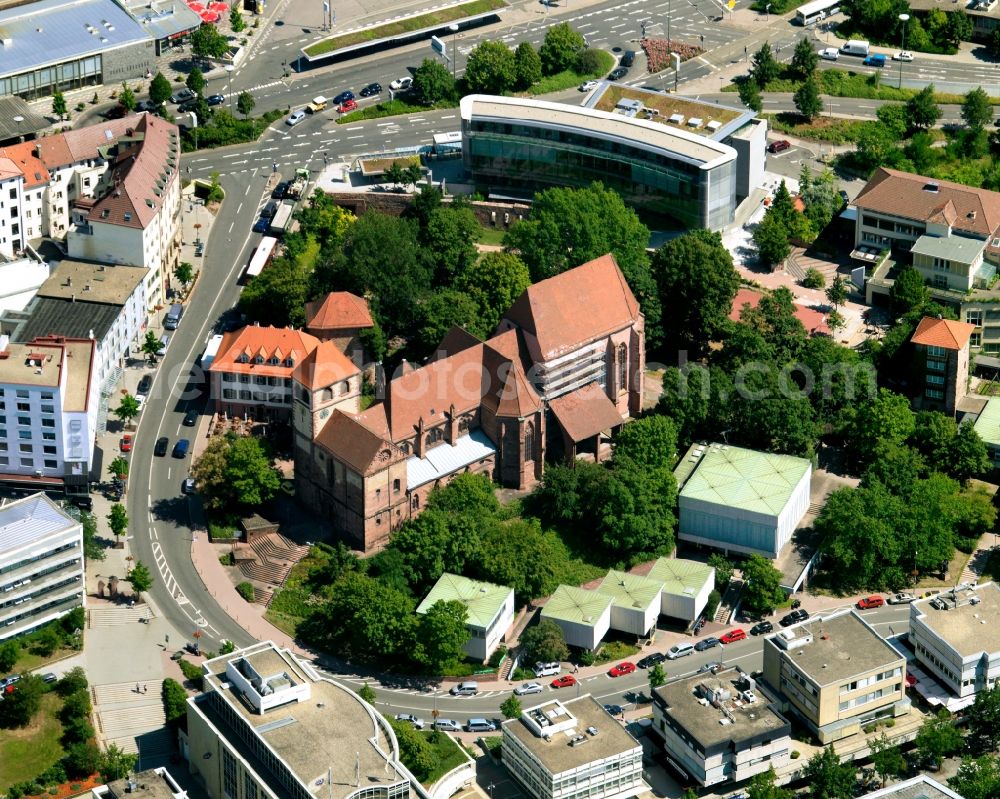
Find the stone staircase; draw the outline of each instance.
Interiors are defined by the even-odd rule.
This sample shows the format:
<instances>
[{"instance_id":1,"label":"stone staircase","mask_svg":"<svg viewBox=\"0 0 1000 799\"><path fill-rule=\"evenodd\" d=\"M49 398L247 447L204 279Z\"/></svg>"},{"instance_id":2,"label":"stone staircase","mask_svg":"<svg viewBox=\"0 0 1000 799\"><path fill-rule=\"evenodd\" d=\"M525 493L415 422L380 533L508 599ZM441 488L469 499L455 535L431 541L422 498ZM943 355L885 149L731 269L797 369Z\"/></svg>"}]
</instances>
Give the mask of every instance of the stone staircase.
<instances>
[{"instance_id":1,"label":"stone staircase","mask_svg":"<svg viewBox=\"0 0 1000 799\"><path fill-rule=\"evenodd\" d=\"M240 561L239 566L240 571L251 580L266 584L266 587L255 586L255 602L267 606L273 596L273 590L283 584L294 564L307 555L310 547L296 544L278 533L270 533L253 538L250 545L257 559L256 561Z\"/></svg>"},{"instance_id":2,"label":"stone staircase","mask_svg":"<svg viewBox=\"0 0 1000 799\"><path fill-rule=\"evenodd\" d=\"M136 770L139 771L168 765L174 750L174 733L169 727L162 728L143 733L138 736L127 736L108 740L108 743L116 743L123 751L140 755Z\"/></svg>"},{"instance_id":3,"label":"stone staircase","mask_svg":"<svg viewBox=\"0 0 1000 799\"><path fill-rule=\"evenodd\" d=\"M144 769L167 764L174 748L172 731L167 727L161 694L163 680L154 680L140 683L146 692L137 693L135 682L106 684L91 686L91 693L95 711L95 726L100 738L109 743L115 743L125 751L140 754L140 767Z\"/></svg>"},{"instance_id":4,"label":"stone staircase","mask_svg":"<svg viewBox=\"0 0 1000 799\"><path fill-rule=\"evenodd\" d=\"M88 627L92 629L97 628L104 628L138 623L141 618L151 619L153 615L148 605L143 604L132 607L123 606L119 607L101 607L88 609Z\"/></svg>"},{"instance_id":5,"label":"stone staircase","mask_svg":"<svg viewBox=\"0 0 1000 799\"><path fill-rule=\"evenodd\" d=\"M91 686L92 700L95 707L118 705L126 703L132 706L149 704L154 702L159 705L162 685L162 679L139 684L145 686L146 693L136 693L136 682L120 683Z\"/></svg>"}]
</instances>

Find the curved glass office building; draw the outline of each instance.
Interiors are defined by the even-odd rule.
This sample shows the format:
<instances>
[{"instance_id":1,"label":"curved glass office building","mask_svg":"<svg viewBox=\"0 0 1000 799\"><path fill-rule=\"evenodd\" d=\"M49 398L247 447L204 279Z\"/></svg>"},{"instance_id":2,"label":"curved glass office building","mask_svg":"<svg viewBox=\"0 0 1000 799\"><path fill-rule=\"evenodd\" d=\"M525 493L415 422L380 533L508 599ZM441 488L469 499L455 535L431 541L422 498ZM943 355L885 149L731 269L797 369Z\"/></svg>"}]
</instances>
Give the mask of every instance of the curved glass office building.
<instances>
[{"instance_id":1,"label":"curved glass office building","mask_svg":"<svg viewBox=\"0 0 1000 799\"><path fill-rule=\"evenodd\" d=\"M529 99L470 94L461 100L463 164L477 185L486 186L491 193L521 195L554 186L582 187L598 180L620 193L624 201L633 207L669 216L688 227L719 230L732 221L736 206L736 150L728 145L659 123L603 111Z\"/></svg>"}]
</instances>

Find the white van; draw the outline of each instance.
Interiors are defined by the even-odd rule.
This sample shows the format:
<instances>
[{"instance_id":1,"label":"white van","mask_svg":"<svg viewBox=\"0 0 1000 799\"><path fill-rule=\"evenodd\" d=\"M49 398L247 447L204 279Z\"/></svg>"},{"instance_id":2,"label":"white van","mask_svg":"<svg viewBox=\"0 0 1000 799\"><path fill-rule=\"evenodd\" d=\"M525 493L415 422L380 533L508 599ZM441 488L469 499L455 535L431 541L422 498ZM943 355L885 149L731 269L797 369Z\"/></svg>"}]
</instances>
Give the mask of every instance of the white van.
<instances>
[{"instance_id":1,"label":"white van","mask_svg":"<svg viewBox=\"0 0 1000 799\"><path fill-rule=\"evenodd\" d=\"M685 656L693 654L695 650L693 645L689 643L681 643L671 647L666 654L668 659L673 660Z\"/></svg>"},{"instance_id":2,"label":"white van","mask_svg":"<svg viewBox=\"0 0 1000 799\"><path fill-rule=\"evenodd\" d=\"M450 688L450 694L454 696L470 696L478 694L478 682L463 682Z\"/></svg>"},{"instance_id":3,"label":"white van","mask_svg":"<svg viewBox=\"0 0 1000 799\"><path fill-rule=\"evenodd\" d=\"M484 718L472 718L467 722L466 729L469 732L492 732L496 731L496 727L494 723Z\"/></svg>"},{"instance_id":4,"label":"white van","mask_svg":"<svg viewBox=\"0 0 1000 799\"><path fill-rule=\"evenodd\" d=\"M558 675L561 670L561 666L559 662L539 662L535 664L534 675L538 678Z\"/></svg>"}]
</instances>

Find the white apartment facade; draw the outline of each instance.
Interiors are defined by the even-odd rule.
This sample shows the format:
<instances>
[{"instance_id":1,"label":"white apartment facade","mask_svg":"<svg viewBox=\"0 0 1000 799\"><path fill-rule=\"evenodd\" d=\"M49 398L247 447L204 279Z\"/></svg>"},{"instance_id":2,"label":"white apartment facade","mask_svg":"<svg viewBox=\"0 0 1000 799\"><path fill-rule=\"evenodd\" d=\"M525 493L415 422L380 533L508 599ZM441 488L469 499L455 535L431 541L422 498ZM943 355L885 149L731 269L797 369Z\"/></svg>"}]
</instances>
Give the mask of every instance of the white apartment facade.
<instances>
[{"instance_id":1,"label":"white apartment facade","mask_svg":"<svg viewBox=\"0 0 1000 799\"><path fill-rule=\"evenodd\" d=\"M28 632L85 605L85 592L82 524L66 514L43 493L39 493L0 507L0 640L6 640Z\"/></svg>"}]
</instances>

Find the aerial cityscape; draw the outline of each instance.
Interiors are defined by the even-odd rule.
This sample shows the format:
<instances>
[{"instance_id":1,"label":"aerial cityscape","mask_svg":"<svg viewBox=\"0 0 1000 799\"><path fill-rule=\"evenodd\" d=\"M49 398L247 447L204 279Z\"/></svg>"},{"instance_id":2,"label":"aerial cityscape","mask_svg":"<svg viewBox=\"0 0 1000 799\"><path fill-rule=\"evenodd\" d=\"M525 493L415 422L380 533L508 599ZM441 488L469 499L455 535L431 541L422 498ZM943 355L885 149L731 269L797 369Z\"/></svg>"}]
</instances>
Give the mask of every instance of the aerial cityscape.
<instances>
[{"instance_id":1,"label":"aerial cityscape","mask_svg":"<svg viewBox=\"0 0 1000 799\"><path fill-rule=\"evenodd\" d=\"M554 799L1000 799L1000 117L1000 3L995 0L437 0L0 0L0 799Z\"/></svg>"}]
</instances>

